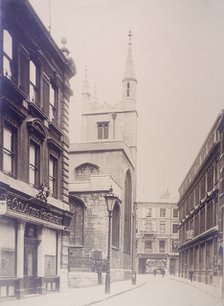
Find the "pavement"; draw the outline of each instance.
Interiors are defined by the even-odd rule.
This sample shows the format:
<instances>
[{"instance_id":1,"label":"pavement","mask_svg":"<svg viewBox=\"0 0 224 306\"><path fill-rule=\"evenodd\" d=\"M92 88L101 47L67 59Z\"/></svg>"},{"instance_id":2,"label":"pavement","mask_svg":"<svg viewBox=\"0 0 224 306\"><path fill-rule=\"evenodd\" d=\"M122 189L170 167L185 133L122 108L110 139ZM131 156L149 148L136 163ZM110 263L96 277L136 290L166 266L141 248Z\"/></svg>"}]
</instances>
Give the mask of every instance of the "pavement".
<instances>
[{"instance_id":1,"label":"pavement","mask_svg":"<svg viewBox=\"0 0 224 306\"><path fill-rule=\"evenodd\" d=\"M121 294L135 289L153 281L153 276L146 274L144 275L137 275L137 280L135 285L131 284L131 280L120 281L111 283L111 287L110 294L105 294L105 285L100 285L92 287L84 288L71 288L63 289L63 291L51 293L48 293L44 295L30 295L20 300L8 300L0 301L0 306L38 306L42 305L55 306L86 306L95 304L112 298L113 297ZM174 281L187 283L185 285L193 286L215 297L219 297L218 293L218 289L212 286L196 282L191 282L186 279L174 276L167 275L166 277ZM157 274L157 278L161 277Z\"/></svg>"},{"instance_id":2,"label":"pavement","mask_svg":"<svg viewBox=\"0 0 224 306\"><path fill-rule=\"evenodd\" d=\"M173 280L176 281L182 282L186 284L194 287L212 296L217 298L217 297L221 299L222 295L222 291L221 286L216 286L210 285L203 283L195 281L191 281L188 279L176 276L170 275L169 274L168 278Z\"/></svg>"}]
</instances>

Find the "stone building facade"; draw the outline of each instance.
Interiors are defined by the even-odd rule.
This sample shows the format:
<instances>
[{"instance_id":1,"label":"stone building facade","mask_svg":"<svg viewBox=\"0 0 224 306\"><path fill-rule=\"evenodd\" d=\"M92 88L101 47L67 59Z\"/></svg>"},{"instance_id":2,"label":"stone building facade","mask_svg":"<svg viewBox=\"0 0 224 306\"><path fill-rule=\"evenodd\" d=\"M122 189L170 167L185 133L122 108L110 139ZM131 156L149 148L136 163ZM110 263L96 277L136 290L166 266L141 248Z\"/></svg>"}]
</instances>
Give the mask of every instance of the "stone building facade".
<instances>
[{"instance_id":1,"label":"stone building facade","mask_svg":"<svg viewBox=\"0 0 224 306\"><path fill-rule=\"evenodd\" d=\"M68 131L68 121L69 99L72 93L69 84L69 79L75 75L75 67L73 62L55 43L47 30L27 0L0 0L0 7L0 100L0 265L0 298L16 297L20 298L29 294L38 294L58 290L67 280L68 249L67 240L67 231L72 216L69 205L68 180L68 150L69 146Z\"/></svg>"},{"instance_id":2,"label":"stone building facade","mask_svg":"<svg viewBox=\"0 0 224 306\"><path fill-rule=\"evenodd\" d=\"M179 189L180 197L178 205L180 219L179 230L179 238L180 242L179 249L179 271L181 276L187 278L193 273L193 280L219 286L221 281L223 262L223 240L222 236L223 230L223 216L221 212L223 197L223 165L222 160L223 152L223 111L217 118L192 165Z\"/></svg>"},{"instance_id":3,"label":"stone building facade","mask_svg":"<svg viewBox=\"0 0 224 306\"><path fill-rule=\"evenodd\" d=\"M136 216L137 220L136 231L136 244L137 252L138 272L142 274L147 273L153 273L155 269L159 274L162 270L166 270L169 273L175 275L178 271L178 220L179 222L177 204L168 202L137 202L137 212Z\"/></svg>"},{"instance_id":4,"label":"stone building facade","mask_svg":"<svg viewBox=\"0 0 224 306\"><path fill-rule=\"evenodd\" d=\"M101 104L91 99L87 76L85 77L82 96L82 143L71 144L70 151L70 202L71 210L75 212L70 228L69 248L70 264L70 271L75 271L77 276L81 269L75 258L82 258L83 269L91 272L91 265L88 270L84 262L91 258L106 259L108 238L108 214L104 197L111 186L117 198L113 211L112 224L111 280L130 278L133 267L133 222L134 204L136 196L136 173L137 133L136 87L137 81L134 71L132 56L131 33L129 33L129 43L126 67L122 82L123 96L121 100L113 105ZM77 283L73 272L73 285Z\"/></svg>"}]
</instances>

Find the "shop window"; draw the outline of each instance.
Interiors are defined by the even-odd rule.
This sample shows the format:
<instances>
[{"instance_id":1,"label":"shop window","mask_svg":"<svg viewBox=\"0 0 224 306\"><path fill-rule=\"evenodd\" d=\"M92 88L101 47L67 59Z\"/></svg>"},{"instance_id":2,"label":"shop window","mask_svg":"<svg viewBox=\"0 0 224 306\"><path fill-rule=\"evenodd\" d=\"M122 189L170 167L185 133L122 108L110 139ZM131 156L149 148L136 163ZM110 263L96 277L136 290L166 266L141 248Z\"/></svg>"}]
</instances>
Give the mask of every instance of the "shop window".
<instances>
[{"instance_id":1,"label":"shop window","mask_svg":"<svg viewBox=\"0 0 224 306\"><path fill-rule=\"evenodd\" d=\"M45 272L45 276L53 276L57 275L57 232L54 230L47 228L45 231L45 244L46 248L45 249L44 264Z\"/></svg>"},{"instance_id":2,"label":"shop window","mask_svg":"<svg viewBox=\"0 0 224 306\"><path fill-rule=\"evenodd\" d=\"M37 68L33 61L30 61L29 64L29 93L30 101L35 102L37 102L38 98L38 94L37 77Z\"/></svg>"},{"instance_id":3,"label":"shop window","mask_svg":"<svg viewBox=\"0 0 224 306\"><path fill-rule=\"evenodd\" d=\"M160 240L159 243L159 252L164 253L165 251L165 240Z\"/></svg>"},{"instance_id":4,"label":"shop window","mask_svg":"<svg viewBox=\"0 0 224 306\"><path fill-rule=\"evenodd\" d=\"M172 233L178 233L178 224L173 224L172 227Z\"/></svg>"},{"instance_id":5,"label":"shop window","mask_svg":"<svg viewBox=\"0 0 224 306\"><path fill-rule=\"evenodd\" d=\"M98 139L108 139L109 137L109 122L99 122L97 123L98 127Z\"/></svg>"},{"instance_id":6,"label":"shop window","mask_svg":"<svg viewBox=\"0 0 224 306\"><path fill-rule=\"evenodd\" d=\"M173 209L173 218L178 218L178 209Z\"/></svg>"},{"instance_id":7,"label":"shop window","mask_svg":"<svg viewBox=\"0 0 224 306\"><path fill-rule=\"evenodd\" d=\"M50 154L49 163L49 181L50 193L55 197L57 197L58 185L58 160L54 157L51 155Z\"/></svg>"},{"instance_id":8,"label":"shop window","mask_svg":"<svg viewBox=\"0 0 224 306\"><path fill-rule=\"evenodd\" d=\"M166 209L164 208L160 208L160 217L165 217L166 215Z\"/></svg>"},{"instance_id":9,"label":"shop window","mask_svg":"<svg viewBox=\"0 0 224 306\"><path fill-rule=\"evenodd\" d=\"M32 186L37 187L39 186L40 180L40 146L36 143L32 141L30 142L29 155L29 182Z\"/></svg>"},{"instance_id":10,"label":"shop window","mask_svg":"<svg viewBox=\"0 0 224 306\"><path fill-rule=\"evenodd\" d=\"M4 127L3 132L3 171L8 174L11 175L15 176L16 174L16 130L12 127L11 126L6 124Z\"/></svg>"},{"instance_id":11,"label":"shop window","mask_svg":"<svg viewBox=\"0 0 224 306\"><path fill-rule=\"evenodd\" d=\"M116 248L119 248L119 241L120 223L120 208L118 203L115 203L113 210L112 217L112 246Z\"/></svg>"},{"instance_id":12,"label":"shop window","mask_svg":"<svg viewBox=\"0 0 224 306\"><path fill-rule=\"evenodd\" d=\"M125 189L124 208L124 250L126 253L130 253L131 247L131 223L132 203L132 188L131 175L129 170L128 170L126 175L125 184Z\"/></svg>"},{"instance_id":13,"label":"shop window","mask_svg":"<svg viewBox=\"0 0 224 306\"><path fill-rule=\"evenodd\" d=\"M0 277L15 277L16 271L16 267L15 263L16 257L16 236L15 223L14 221L4 217L1 217L0 228Z\"/></svg>"},{"instance_id":14,"label":"shop window","mask_svg":"<svg viewBox=\"0 0 224 306\"><path fill-rule=\"evenodd\" d=\"M10 79L11 79L12 75L12 68L13 50L12 38L11 36L7 30L3 30L3 71L4 75Z\"/></svg>"}]
</instances>

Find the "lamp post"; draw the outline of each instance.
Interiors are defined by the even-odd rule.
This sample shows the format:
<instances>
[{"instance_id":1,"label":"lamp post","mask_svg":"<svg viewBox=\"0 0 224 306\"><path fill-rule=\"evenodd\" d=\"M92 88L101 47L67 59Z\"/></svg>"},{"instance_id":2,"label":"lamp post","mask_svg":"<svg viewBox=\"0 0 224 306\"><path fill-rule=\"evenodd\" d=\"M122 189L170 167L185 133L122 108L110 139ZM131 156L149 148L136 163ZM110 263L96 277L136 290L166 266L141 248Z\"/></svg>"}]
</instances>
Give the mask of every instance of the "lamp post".
<instances>
[{"instance_id":1,"label":"lamp post","mask_svg":"<svg viewBox=\"0 0 224 306\"><path fill-rule=\"evenodd\" d=\"M107 207L109 221L108 226L108 241L107 260L106 275L105 282L105 293L110 293L110 263L111 245L111 222L113 209L116 197L114 196L112 186L109 191L110 192L105 195L106 208Z\"/></svg>"}]
</instances>

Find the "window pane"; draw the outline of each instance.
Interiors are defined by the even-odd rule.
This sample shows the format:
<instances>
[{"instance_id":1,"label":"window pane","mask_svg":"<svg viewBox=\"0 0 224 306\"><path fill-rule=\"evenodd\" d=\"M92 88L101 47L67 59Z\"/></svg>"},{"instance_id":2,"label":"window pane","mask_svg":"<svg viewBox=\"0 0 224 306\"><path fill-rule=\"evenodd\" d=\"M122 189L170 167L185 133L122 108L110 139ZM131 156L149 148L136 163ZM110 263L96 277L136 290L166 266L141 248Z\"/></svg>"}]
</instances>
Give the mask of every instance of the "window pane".
<instances>
[{"instance_id":1,"label":"window pane","mask_svg":"<svg viewBox=\"0 0 224 306\"><path fill-rule=\"evenodd\" d=\"M7 30L3 30L3 50L7 55L11 60L12 58L12 38L8 31Z\"/></svg>"},{"instance_id":2,"label":"window pane","mask_svg":"<svg viewBox=\"0 0 224 306\"><path fill-rule=\"evenodd\" d=\"M54 106L55 104L55 91L51 85L50 87L50 104Z\"/></svg>"},{"instance_id":3,"label":"window pane","mask_svg":"<svg viewBox=\"0 0 224 306\"><path fill-rule=\"evenodd\" d=\"M35 168L30 166L29 173L29 183L33 185L35 185Z\"/></svg>"},{"instance_id":4,"label":"window pane","mask_svg":"<svg viewBox=\"0 0 224 306\"><path fill-rule=\"evenodd\" d=\"M12 76L10 62L10 60L6 57L4 55L3 60L3 71L4 75L8 77L9 78L13 77Z\"/></svg>"},{"instance_id":5,"label":"window pane","mask_svg":"<svg viewBox=\"0 0 224 306\"><path fill-rule=\"evenodd\" d=\"M31 83L30 85L29 92L30 100L34 102L36 101L36 92L35 88Z\"/></svg>"},{"instance_id":6,"label":"window pane","mask_svg":"<svg viewBox=\"0 0 224 306\"><path fill-rule=\"evenodd\" d=\"M52 158L50 158L49 165L49 176L52 177L54 176L54 163Z\"/></svg>"},{"instance_id":7,"label":"window pane","mask_svg":"<svg viewBox=\"0 0 224 306\"><path fill-rule=\"evenodd\" d=\"M32 85L36 85L36 67L32 61L30 61L30 81L34 84Z\"/></svg>"},{"instance_id":8,"label":"window pane","mask_svg":"<svg viewBox=\"0 0 224 306\"><path fill-rule=\"evenodd\" d=\"M0 276L15 276L15 248L16 244L15 237L15 225L13 221L9 219L5 218L1 218L0 229Z\"/></svg>"},{"instance_id":9,"label":"window pane","mask_svg":"<svg viewBox=\"0 0 224 306\"><path fill-rule=\"evenodd\" d=\"M9 173L12 173L12 158L11 154L7 153L9 152L4 152L3 161L3 170Z\"/></svg>"},{"instance_id":10,"label":"window pane","mask_svg":"<svg viewBox=\"0 0 224 306\"><path fill-rule=\"evenodd\" d=\"M8 150L9 151L11 151L12 147L12 133L11 129L10 129L6 127L4 129L4 148Z\"/></svg>"},{"instance_id":11,"label":"window pane","mask_svg":"<svg viewBox=\"0 0 224 306\"><path fill-rule=\"evenodd\" d=\"M45 232L45 241L46 245L45 254L45 265L44 263L45 269L45 275L55 275L57 274L56 270L57 272L56 265L57 267L56 260L57 244L57 240L56 231L50 229L46 229Z\"/></svg>"},{"instance_id":12,"label":"window pane","mask_svg":"<svg viewBox=\"0 0 224 306\"><path fill-rule=\"evenodd\" d=\"M108 139L108 125L106 124L104 128L104 139Z\"/></svg>"},{"instance_id":13,"label":"window pane","mask_svg":"<svg viewBox=\"0 0 224 306\"><path fill-rule=\"evenodd\" d=\"M35 146L32 144L30 144L30 163L31 165L35 165Z\"/></svg>"}]
</instances>

